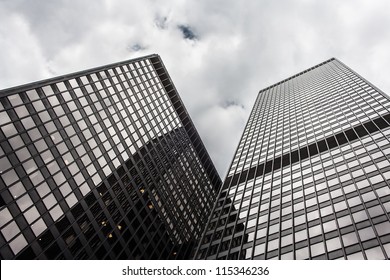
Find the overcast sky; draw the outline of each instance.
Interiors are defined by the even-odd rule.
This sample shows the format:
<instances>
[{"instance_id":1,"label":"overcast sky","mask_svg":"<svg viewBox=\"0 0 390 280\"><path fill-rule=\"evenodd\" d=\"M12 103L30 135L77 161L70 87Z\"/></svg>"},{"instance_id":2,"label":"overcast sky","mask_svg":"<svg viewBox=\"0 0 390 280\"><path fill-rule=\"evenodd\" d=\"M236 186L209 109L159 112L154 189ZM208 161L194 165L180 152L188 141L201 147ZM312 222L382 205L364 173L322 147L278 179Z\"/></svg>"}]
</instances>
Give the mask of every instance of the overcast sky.
<instances>
[{"instance_id":1,"label":"overcast sky","mask_svg":"<svg viewBox=\"0 0 390 280\"><path fill-rule=\"evenodd\" d=\"M390 93L390 0L318 1L300 0L292 1L182 0L165 1L151 0L98 0L88 1L0 0L0 89L35 81L106 64L155 53L160 55L199 133L221 176L225 176L254 101L259 90L317 64L332 57L336 57L385 92Z\"/></svg>"}]
</instances>

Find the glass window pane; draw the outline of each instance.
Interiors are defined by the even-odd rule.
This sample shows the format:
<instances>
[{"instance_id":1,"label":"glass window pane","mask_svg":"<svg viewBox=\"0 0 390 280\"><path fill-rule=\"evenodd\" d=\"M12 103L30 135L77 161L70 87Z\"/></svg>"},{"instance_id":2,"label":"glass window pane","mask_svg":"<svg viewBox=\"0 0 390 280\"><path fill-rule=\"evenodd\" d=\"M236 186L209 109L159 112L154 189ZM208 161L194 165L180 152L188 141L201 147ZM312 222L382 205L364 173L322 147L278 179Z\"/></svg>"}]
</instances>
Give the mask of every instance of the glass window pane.
<instances>
[{"instance_id":1,"label":"glass window pane","mask_svg":"<svg viewBox=\"0 0 390 280\"><path fill-rule=\"evenodd\" d=\"M35 223L31 225L31 227L36 237L38 237L43 231L47 229L47 227L45 223L41 217L40 219L35 222Z\"/></svg>"},{"instance_id":2,"label":"glass window pane","mask_svg":"<svg viewBox=\"0 0 390 280\"><path fill-rule=\"evenodd\" d=\"M22 212L28 208L33 205L33 203L29 195L27 194L17 200L16 202Z\"/></svg>"},{"instance_id":3,"label":"glass window pane","mask_svg":"<svg viewBox=\"0 0 390 280\"><path fill-rule=\"evenodd\" d=\"M324 243L322 242L315 244L310 246L312 256L315 256L320 255L324 253L325 253Z\"/></svg>"},{"instance_id":4,"label":"glass window pane","mask_svg":"<svg viewBox=\"0 0 390 280\"><path fill-rule=\"evenodd\" d=\"M32 224L40 215L35 206L34 206L29 209L29 210L24 213L24 216L29 224Z\"/></svg>"},{"instance_id":5,"label":"glass window pane","mask_svg":"<svg viewBox=\"0 0 390 280\"><path fill-rule=\"evenodd\" d=\"M378 247L380 246L376 247L366 250L365 251L368 260L381 260L385 259L384 255L380 247Z\"/></svg>"},{"instance_id":6,"label":"glass window pane","mask_svg":"<svg viewBox=\"0 0 390 280\"><path fill-rule=\"evenodd\" d=\"M341 243L339 238L337 236L336 238L330 239L326 241L326 244L328 252L342 248L341 247Z\"/></svg>"},{"instance_id":7,"label":"glass window pane","mask_svg":"<svg viewBox=\"0 0 390 280\"><path fill-rule=\"evenodd\" d=\"M375 227L377 231L379 236L383 235L390 234L390 222L388 221L378 224L376 224Z\"/></svg>"},{"instance_id":8,"label":"glass window pane","mask_svg":"<svg viewBox=\"0 0 390 280\"><path fill-rule=\"evenodd\" d=\"M57 206L53 208L50 212L50 214L55 222L56 221L57 221L59 217L61 217L63 214L63 212L59 205L57 205Z\"/></svg>"},{"instance_id":9,"label":"glass window pane","mask_svg":"<svg viewBox=\"0 0 390 280\"><path fill-rule=\"evenodd\" d=\"M360 238L363 241L368 240L375 237L375 234L372 228L371 227L367 227L369 228L366 228L359 230L358 231Z\"/></svg>"},{"instance_id":10,"label":"glass window pane","mask_svg":"<svg viewBox=\"0 0 390 280\"><path fill-rule=\"evenodd\" d=\"M1 232L6 240L7 241L9 241L15 236L19 233L20 233L20 229L19 228L15 222L16 221L13 221L10 223L2 229L1 228Z\"/></svg>"},{"instance_id":11,"label":"glass window pane","mask_svg":"<svg viewBox=\"0 0 390 280\"><path fill-rule=\"evenodd\" d=\"M364 256L363 256L362 252L358 252L347 256L347 259L350 260L364 260Z\"/></svg>"},{"instance_id":12,"label":"glass window pane","mask_svg":"<svg viewBox=\"0 0 390 280\"><path fill-rule=\"evenodd\" d=\"M7 223L12 219L12 216L8 209L9 208L5 208L0 211L0 218L1 216L0 223L0 227L4 226Z\"/></svg>"},{"instance_id":13,"label":"glass window pane","mask_svg":"<svg viewBox=\"0 0 390 280\"><path fill-rule=\"evenodd\" d=\"M21 233L20 235L11 242L10 243L9 245L12 250L14 254L18 254L26 245L27 247L27 242L25 238Z\"/></svg>"}]
</instances>

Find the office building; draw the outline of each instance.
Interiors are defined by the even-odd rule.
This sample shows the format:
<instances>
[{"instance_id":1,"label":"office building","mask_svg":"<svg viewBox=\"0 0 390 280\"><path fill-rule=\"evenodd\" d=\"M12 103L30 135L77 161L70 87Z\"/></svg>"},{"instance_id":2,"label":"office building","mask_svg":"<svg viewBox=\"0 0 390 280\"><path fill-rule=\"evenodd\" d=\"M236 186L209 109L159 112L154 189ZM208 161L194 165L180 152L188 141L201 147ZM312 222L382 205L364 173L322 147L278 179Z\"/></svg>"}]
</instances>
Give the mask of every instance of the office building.
<instances>
[{"instance_id":1,"label":"office building","mask_svg":"<svg viewBox=\"0 0 390 280\"><path fill-rule=\"evenodd\" d=\"M221 181L199 136L159 56L152 55L0 91L0 255L2 259L193 259L194 249L203 231L221 186Z\"/></svg>"},{"instance_id":2,"label":"office building","mask_svg":"<svg viewBox=\"0 0 390 280\"><path fill-rule=\"evenodd\" d=\"M331 59L260 91L253 108L214 208L196 255L196 259L389 259L390 252L390 98L338 60Z\"/></svg>"}]
</instances>

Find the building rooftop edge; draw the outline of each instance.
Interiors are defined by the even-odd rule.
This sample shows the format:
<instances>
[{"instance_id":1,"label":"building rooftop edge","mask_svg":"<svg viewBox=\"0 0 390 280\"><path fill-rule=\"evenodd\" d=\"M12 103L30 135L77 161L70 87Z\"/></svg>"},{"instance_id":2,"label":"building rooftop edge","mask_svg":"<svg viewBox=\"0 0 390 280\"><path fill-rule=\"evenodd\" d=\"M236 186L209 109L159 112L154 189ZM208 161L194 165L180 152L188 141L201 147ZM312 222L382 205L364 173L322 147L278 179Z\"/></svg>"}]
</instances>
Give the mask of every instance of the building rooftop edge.
<instances>
[{"instance_id":1,"label":"building rooftop edge","mask_svg":"<svg viewBox=\"0 0 390 280\"><path fill-rule=\"evenodd\" d=\"M57 76L24 84L3 89L0 89L0 95L7 95L15 93L22 91L26 91L34 88L52 83L55 83L74 78L79 76L87 72L96 72L122 65L127 63L139 61L149 58L160 57L158 54L151 54L144 56L130 59L118 62L107 64L102 66L94 67L86 69L79 71Z\"/></svg>"},{"instance_id":2,"label":"building rooftop edge","mask_svg":"<svg viewBox=\"0 0 390 280\"><path fill-rule=\"evenodd\" d=\"M337 58L333 57L329 59L318 64L300 72L289 77L278 82L260 90L259 93L260 95L260 93L272 88L285 82L303 74L312 70L320 66L330 62L334 60L339 61Z\"/></svg>"}]
</instances>

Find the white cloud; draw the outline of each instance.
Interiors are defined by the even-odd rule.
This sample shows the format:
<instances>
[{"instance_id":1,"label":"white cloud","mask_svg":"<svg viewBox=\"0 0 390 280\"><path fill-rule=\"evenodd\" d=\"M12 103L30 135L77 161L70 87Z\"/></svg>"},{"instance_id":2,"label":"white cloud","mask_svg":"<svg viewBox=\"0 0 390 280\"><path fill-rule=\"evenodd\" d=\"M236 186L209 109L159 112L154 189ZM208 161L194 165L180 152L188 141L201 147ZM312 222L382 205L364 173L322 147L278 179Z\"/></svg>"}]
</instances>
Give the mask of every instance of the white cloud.
<instances>
[{"instance_id":1,"label":"white cloud","mask_svg":"<svg viewBox=\"0 0 390 280\"><path fill-rule=\"evenodd\" d=\"M0 26L0 50L0 61L1 65L0 72L0 87L4 88L17 85L21 82L27 82L41 79L50 75L47 67L47 63L42 52L39 41L30 30L30 27L23 16L13 13L8 14L1 11L0 16L2 19L2 23Z\"/></svg>"},{"instance_id":2,"label":"white cloud","mask_svg":"<svg viewBox=\"0 0 390 280\"><path fill-rule=\"evenodd\" d=\"M386 92L390 92L389 68L390 24L390 5L388 1L298 1L246 1L244 6L243 2L231 0L199 1L127 1L39 1L5 0L0 2L0 60L2 66L0 72L0 86L3 88L101 65L153 53L160 54L199 132L221 175L225 174L258 91L263 88L284 79L331 57L336 57ZM178 25L188 26L196 35L197 41L184 39ZM224 106L233 103L238 106Z\"/></svg>"}]
</instances>

